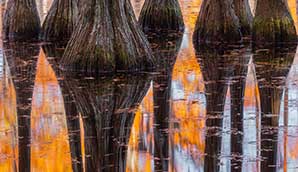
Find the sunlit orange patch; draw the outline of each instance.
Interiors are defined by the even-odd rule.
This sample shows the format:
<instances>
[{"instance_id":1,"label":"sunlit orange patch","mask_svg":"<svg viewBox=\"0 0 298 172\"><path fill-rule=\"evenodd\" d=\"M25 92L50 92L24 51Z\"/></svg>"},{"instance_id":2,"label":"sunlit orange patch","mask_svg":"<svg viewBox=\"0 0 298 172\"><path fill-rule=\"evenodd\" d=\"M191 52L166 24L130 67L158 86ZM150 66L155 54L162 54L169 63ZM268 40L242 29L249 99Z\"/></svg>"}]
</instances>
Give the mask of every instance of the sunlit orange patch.
<instances>
[{"instance_id":1,"label":"sunlit orange patch","mask_svg":"<svg viewBox=\"0 0 298 172\"><path fill-rule=\"evenodd\" d=\"M127 157L126 172L131 172L144 171L148 172L153 171L154 167L153 166L153 160L152 147L154 143L153 136L153 87L151 86L147 94L138 108L136 112L134 122L131 131L128 147ZM141 142L146 147L141 150L139 146Z\"/></svg>"},{"instance_id":2,"label":"sunlit orange patch","mask_svg":"<svg viewBox=\"0 0 298 172\"><path fill-rule=\"evenodd\" d=\"M14 86L7 63L3 57L0 57L2 64L0 71L0 171L16 171L17 167L17 150L18 152L17 145L17 125L16 114L17 116L16 109L16 94Z\"/></svg>"},{"instance_id":3,"label":"sunlit orange patch","mask_svg":"<svg viewBox=\"0 0 298 172\"><path fill-rule=\"evenodd\" d=\"M63 172L72 171L72 167L66 122L63 98L61 92L55 73L48 62L43 51L41 50L38 60L32 103L31 122L31 135L32 139L31 150L31 172L37 172L41 171L46 172Z\"/></svg>"}]
</instances>

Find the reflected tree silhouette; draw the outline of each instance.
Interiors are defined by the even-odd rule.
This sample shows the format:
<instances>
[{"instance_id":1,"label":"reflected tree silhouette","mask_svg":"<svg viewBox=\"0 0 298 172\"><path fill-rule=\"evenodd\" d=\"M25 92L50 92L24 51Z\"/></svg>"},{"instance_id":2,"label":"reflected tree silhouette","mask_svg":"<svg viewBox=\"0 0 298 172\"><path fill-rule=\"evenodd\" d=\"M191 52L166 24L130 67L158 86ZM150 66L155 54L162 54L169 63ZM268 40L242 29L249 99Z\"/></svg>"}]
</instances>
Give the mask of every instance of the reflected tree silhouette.
<instances>
[{"instance_id":1,"label":"reflected tree silhouette","mask_svg":"<svg viewBox=\"0 0 298 172\"><path fill-rule=\"evenodd\" d=\"M293 61L296 48L295 44L287 46L289 47L283 48L282 47L256 51L256 55L254 57L255 62L260 95L261 107L261 156L263 161L261 163L261 171L270 171L275 170L276 166L277 158L278 127L279 116L281 109L280 109L283 91L286 84L286 78L288 74Z\"/></svg>"},{"instance_id":2,"label":"reflected tree silhouette","mask_svg":"<svg viewBox=\"0 0 298 172\"><path fill-rule=\"evenodd\" d=\"M166 34L162 36L152 36L148 41L153 45L158 45L152 50L157 59L158 66L156 70L158 74L154 76L153 81L153 88L154 110L154 158L154 171L168 171L169 159L169 131L170 109L171 85L173 68L176 60L177 56L182 40L182 34L175 34Z\"/></svg>"},{"instance_id":3,"label":"reflected tree silhouette","mask_svg":"<svg viewBox=\"0 0 298 172\"><path fill-rule=\"evenodd\" d=\"M247 65L249 61L249 56L246 55L248 48L222 49L215 50L211 48L201 46L197 51L198 60L201 66L205 84L205 92L207 100L206 141L204 171L219 171L220 167L220 158L222 141L223 121L224 109L228 86L230 84L231 102L230 109L231 107L231 141L229 142L231 145L231 157L232 171L241 171L242 142L243 138L242 129L243 131L243 99L245 83L245 78L247 71Z\"/></svg>"},{"instance_id":4,"label":"reflected tree silhouette","mask_svg":"<svg viewBox=\"0 0 298 172\"><path fill-rule=\"evenodd\" d=\"M150 83L150 77L146 75L114 76L108 77L100 77L97 79L86 78L85 80L79 80L73 76L66 74L64 77L65 79L61 81L63 84L62 88L70 93L76 108L81 115L83 120L84 133L85 161L85 171L124 171L126 163L126 151L131 129L133 122L135 109L142 100L149 89ZM73 150L78 150L77 148Z\"/></svg>"},{"instance_id":5,"label":"reflected tree silhouette","mask_svg":"<svg viewBox=\"0 0 298 172\"><path fill-rule=\"evenodd\" d=\"M70 147L72 163L72 170L75 172L82 172L84 168L82 153L82 149L81 134L82 130L80 124L80 119L81 115L79 111L76 106L76 103L69 89L65 86L65 82L62 81L64 80L60 80L59 83L62 92L64 103L64 105L66 116L68 135ZM62 56L64 51L63 47L59 44L45 44L47 45L42 45L42 48L49 59L51 59L50 62L55 72L58 77L59 78L63 77L63 72L59 69L58 65L58 61Z\"/></svg>"},{"instance_id":6,"label":"reflected tree silhouette","mask_svg":"<svg viewBox=\"0 0 298 172\"><path fill-rule=\"evenodd\" d=\"M4 50L8 65L9 66L15 87L16 94L17 100L17 110L18 132L18 155L19 159L18 166L19 171L26 172L30 172L30 160L31 156L30 151L30 145L31 127L30 123L31 109L32 100L36 69L37 62L36 57L39 53L40 49L41 48L37 45L21 43L5 43L4 46Z\"/></svg>"}]
</instances>

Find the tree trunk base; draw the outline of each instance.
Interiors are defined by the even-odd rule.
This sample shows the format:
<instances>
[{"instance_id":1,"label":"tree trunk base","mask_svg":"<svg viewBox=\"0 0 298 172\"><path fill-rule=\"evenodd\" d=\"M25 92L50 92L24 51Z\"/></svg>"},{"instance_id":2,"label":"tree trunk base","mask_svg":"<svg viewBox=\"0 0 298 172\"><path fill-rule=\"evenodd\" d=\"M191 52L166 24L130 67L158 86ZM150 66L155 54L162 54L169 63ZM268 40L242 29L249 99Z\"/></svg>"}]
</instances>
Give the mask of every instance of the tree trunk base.
<instances>
[{"instance_id":1,"label":"tree trunk base","mask_svg":"<svg viewBox=\"0 0 298 172\"><path fill-rule=\"evenodd\" d=\"M54 41L65 42L67 43L71 36L76 24L78 16L78 11L77 4L75 0L55 0L52 5L44 22L42 28L41 39L44 41L50 42Z\"/></svg>"},{"instance_id":2,"label":"tree trunk base","mask_svg":"<svg viewBox=\"0 0 298 172\"><path fill-rule=\"evenodd\" d=\"M242 35L240 29L239 20L234 11L231 0L215 1L217 0L205 0L202 5L200 13L197 21L195 30L194 35L194 44L197 45L204 43L210 44L231 43L237 43L242 41Z\"/></svg>"},{"instance_id":3,"label":"tree trunk base","mask_svg":"<svg viewBox=\"0 0 298 172\"><path fill-rule=\"evenodd\" d=\"M282 0L261 0L263 1L258 1L256 10L256 14L253 23L253 40L257 45L277 43L293 42L297 42L297 36L294 23L288 8L286 2Z\"/></svg>"},{"instance_id":4,"label":"tree trunk base","mask_svg":"<svg viewBox=\"0 0 298 172\"><path fill-rule=\"evenodd\" d=\"M83 71L89 73L98 73L131 72L148 70L153 68L154 62L150 46L144 34L139 27L136 20L129 0L124 0L112 1L106 0L102 1L98 0L93 0L88 3L84 3L83 9L80 18L79 22L67 46L64 54L60 62L62 67L66 70L72 70ZM98 9L102 9L99 14Z\"/></svg>"},{"instance_id":5,"label":"tree trunk base","mask_svg":"<svg viewBox=\"0 0 298 172\"><path fill-rule=\"evenodd\" d=\"M266 43L281 42L279 43L286 42L296 42L297 40L297 36L295 28L293 21L290 17L286 16L281 18L263 18L262 16L258 16L254 19L253 28L253 39L256 44L261 43Z\"/></svg>"},{"instance_id":6,"label":"tree trunk base","mask_svg":"<svg viewBox=\"0 0 298 172\"><path fill-rule=\"evenodd\" d=\"M31 0L26 0L19 2L14 2L18 0L12 0L8 1L7 9L4 16L3 29L4 40L15 41L39 40L38 39L40 31L40 20L35 1Z\"/></svg>"},{"instance_id":7,"label":"tree trunk base","mask_svg":"<svg viewBox=\"0 0 298 172\"><path fill-rule=\"evenodd\" d=\"M141 12L139 20L139 22L145 33L148 32L166 31L164 32L173 31L178 31L183 32L184 30L184 25L183 18L179 3L177 0L169 0L160 2L155 0L146 0Z\"/></svg>"}]
</instances>

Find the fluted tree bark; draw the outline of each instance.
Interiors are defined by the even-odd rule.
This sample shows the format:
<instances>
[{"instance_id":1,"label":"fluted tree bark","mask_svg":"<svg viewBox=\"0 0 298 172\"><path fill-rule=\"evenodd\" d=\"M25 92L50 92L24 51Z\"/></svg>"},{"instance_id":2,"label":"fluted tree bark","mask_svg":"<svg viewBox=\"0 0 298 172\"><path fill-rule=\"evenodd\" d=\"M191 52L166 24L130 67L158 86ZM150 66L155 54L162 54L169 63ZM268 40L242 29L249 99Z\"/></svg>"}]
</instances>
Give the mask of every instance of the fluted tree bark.
<instances>
[{"instance_id":1,"label":"fluted tree bark","mask_svg":"<svg viewBox=\"0 0 298 172\"><path fill-rule=\"evenodd\" d=\"M151 54L151 50L149 44L137 23L131 4L129 0L84 0L80 3L82 4L80 19L76 28L66 48L64 55L61 60L61 65L65 68L78 69L90 72L104 72L127 71L145 70L152 67L153 63L153 58Z\"/></svg>"},{"instance_id":2,"label":"fluted tree bark","mask_svg":"<svg viewBox=\"0 0 298 172\"><path fill-rule=\"evenodd\" d=\"M256 12L255 17L253 23L253 39L256 43L256 44L260 43L284 42L293 42L297 40L297 37L294 22L289 11L286 0L257 0Z\"/></svg>"},{"instance_id":3,"label":"fluted tree bark","mask_svg":"<svg viewBox=\"0 0 298 172\"><path fill-rule=\"evenodd\" d=\"M184 25L182 13L180 7L178 0L146 0L144 4L140 15L139 22L145 33L148 32L152 32L163 31L167 32L172 31L183 31L184 29Z\"/></svg>"},{"instance_id":4,"label":"fluted tree bark","mask_svg":"<svg viewBox=\"0 0 298 172\"><path fill-rule=\"evenodd\" d=\"M45 20L42 26L42 28L41 39L45 41L52 41L67 42L70 38L72 34L78 19L78 13L79 15L78 6L78 0L54 0Z\"/></svg>"},{"instance_id":5,"label":"fluted tree bark","mask_svg":"<svg viewBox=\"0 0 298 172\"><path fill-rule=\"evenodd\" d=\"M241 31L244 37L250 35L252 27L253 20L253 16L249 5L249 1L247 0L233 0L234 8L235 8L235 12L239 19Z\"/></svg>"},{"instance_id":6,"label":"fluted tree bark","mask_svg":"<svg viewBox=\"0 0 298 172\"><path fill-rule=\"evenodd\" d=\"M242 40L242 33L241 35L239 20L235 13L232 0L220 0L222 1L214 0L204 0L198 17L195 29L194 36L194 43L197 45L201 43L212 43L214 44L222 42L227 42L231 43L238 42Z\"/></svg>"},{"instance_id":7,"label":"fluted tree bark","mask_svg":"<svg viewBox=\"0 0 298 172\"><path fill-rule=\"evenodd\" d=\"M11 41L18 41L37 40L39 36L40 30L40 20L39 15L37 9L35 0L9 0L7 3L7 9L4 16L3 29L3 33L4 39Z\"/></svg>"}]
</instances>

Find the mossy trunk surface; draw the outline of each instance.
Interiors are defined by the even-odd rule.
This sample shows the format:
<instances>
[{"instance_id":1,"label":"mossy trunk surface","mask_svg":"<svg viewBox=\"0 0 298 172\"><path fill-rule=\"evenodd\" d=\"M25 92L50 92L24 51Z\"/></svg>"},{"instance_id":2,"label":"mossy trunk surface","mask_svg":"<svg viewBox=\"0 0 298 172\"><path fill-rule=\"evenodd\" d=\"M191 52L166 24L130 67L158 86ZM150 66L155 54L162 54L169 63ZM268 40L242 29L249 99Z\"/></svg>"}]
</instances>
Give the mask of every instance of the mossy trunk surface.
<instances>
[{"instance_id":1,"label":"mossy trunk surface","mask_svg":"<svg viewBox=\"0 0 298 172\"><path fill-rule=\"evenodd\" d=\"M167 32L172 31L181 31L181 33L184 29L184 25L182 13L180 7L178 0L146 0L144 4L140 15L139 22L145 33L146 32L152 32L163 31Z\"/></svg>"},{"instance_id":2,"label":"mossy trunk surface","mask_svg":"<svg viewBox=\"0 0 298 172\"><path fill-rule=\"evenodd\" d=\"M240 24L241 31L244 36L246 36L250 35L252 28L253 16L249 5L249 1L247 0L233 0L235 11L235 12L238 17Z\"/></svg>"},{"instance_id":3,"label":"mossy trunk surface","mask_svg":"<svg viewBox=\"0 0 298 172\"><path fill-rule=\"evenodd\" d=\"M253 40L257 43L255 44L261 43L261 44L265 43L282 42L296 42L297 38L294 22L289 11L286 1L282 0L257 0L256 12L255 17L253 23Z\"/></svg>"},{"instance_id":4,"label":"mossy trunk surface","mask_svg":"<svg viewBox=\"0 0 298 172\"><path fill-rule=\"evenodd\" d=\"M4 16L3 29L3 33L4 39L11 41L24 41L38 39L40 31L40 20L39 15L37 9L35 0L10 0L7 2L7 6L6 11Z\"/></svg>"},{"instance_id":5,"label":"mossy trunk surface","mask_svg":"<svg viewBox=\"0 0 298 172\"><path fill-rule=\"evenodd\" d=\"M235 13L233 6L232 0L220 0L222 1L214 0L204 0L198 17L195 29L194 36L194 43L198 45L198 44L203 43L210 43L215 44L225 42L232 43L241 41L241 34L239 20Z\"/></svg>"},{"instance_id":6,"label":"mossy trunk surface","mask_svg":"<svg viewBox=\"0 0 298 172\"><path fill-rule=\"evenodd\" d=\"M41 39L45 41L56 41L67 42L70 38L72 34L78 19L78 0L54 0L54 1L52 5L42 26L42 30Z\"/></svg>"},{"instance_id":7,"label":"mossy trunk surface","mask_svg":"<svg viewBox=\"0 0 298 172\"><path fill-rule=\"evenodd\" d=\"M131 4L129 0L85 0L81 2L82 6L80 18L79 22L68 44L64 54L61 60L61 64L65 69L80 70L87 72L104 72L127 71L145 70L153 67L153 61L152 51L146 38L137 23Z\"/></svg>"}]
</instances>

